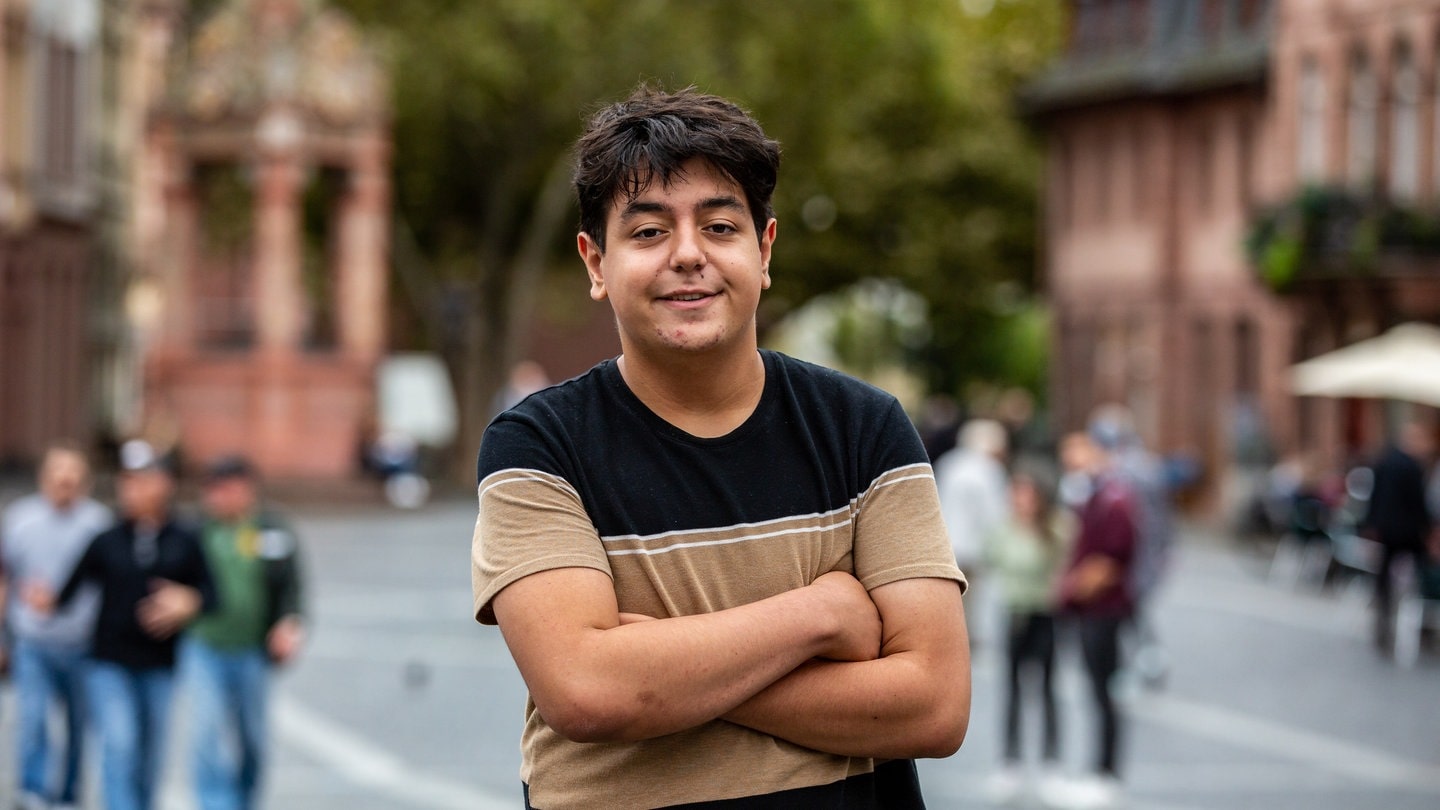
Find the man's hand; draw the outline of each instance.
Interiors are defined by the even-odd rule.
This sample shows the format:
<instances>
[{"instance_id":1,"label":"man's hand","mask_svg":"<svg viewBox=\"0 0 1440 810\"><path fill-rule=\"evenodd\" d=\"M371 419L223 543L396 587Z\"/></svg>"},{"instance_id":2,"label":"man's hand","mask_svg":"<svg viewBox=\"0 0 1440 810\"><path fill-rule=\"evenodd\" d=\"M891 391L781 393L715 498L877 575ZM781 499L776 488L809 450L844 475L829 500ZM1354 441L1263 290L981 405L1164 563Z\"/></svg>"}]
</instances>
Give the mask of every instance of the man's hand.
<instances>
[{"instance_id":1,"label":"man's hand","mask_svg":"<svg viewBox=\"0 0 1440 810\"><path fill-rule=\"evenodd\" d=\"M136 609L137 618L143 630L154 638L167 639L187 625L200 610L202 599L198 590L166 579L157 578L151 580L151 594L139 602Z\"/></svg>"},{"instance_id":2,"label":"man's hand","mask_svg":"<svg viewBox=\"0 0 1440 810\"><path fill-rule=\"evenodd\" d=\"M298 617L292 615L280 619L271 629L267 635L266 644L269 657L276 665L283 665L293 658L303 644L305 633L303 625Z\"/></svg>"},{"instance_id":3,"label":"man's hand","mask_svg":"<svg viewBox=\"0 0 1440 810\"><path fill-rule=\"evenodd\" d=\"M20 594L21 601L38 613L45 615L51 615L56 609L57 596L54 590L43 582L32 580L22 584Z\"/></svg>"},{"instance_id":4,"label":"man's hand","mask_svg":"<svg viewBox=\"0 0 1440 810\"><path fill-rule=\"evenodd\" d=\"M1096 554L1082 559L1066 578L1065 589L1068 600L1081 605L1089 603L1104 591L1119 581L1119 568L1117 563L1108 556Z\"/></svg>"},{"instance_id":5,"label":"man's hand","mask_svg":"<svg viewBox=\"0 0 1440 810\"><path fill-rule=\"evenodd\" d=\"M727 720L814 749L840 755L877 758L944 757L957 750L968 726L970 703L970 667L960 587L950 580L921 578L898 581L878 587L869 594L884 624L881 657L854 662L816 660L799 668L724 716Z\"/></svg>"},{"instance_id":6,"label":"man's hand","mask_svg":"<svg viewBox=\"0 0 1440 810\"><path fill-rule=\"evenodd\" d=\"M826 651L818 657L839 661L868 661L879 657L882 639L882 624L878 609L863 586L849 573L836 571L824 574L808 586L819 591L832 601L831 613L839 620L840 632Z\"/></svg>"}]
</instances>

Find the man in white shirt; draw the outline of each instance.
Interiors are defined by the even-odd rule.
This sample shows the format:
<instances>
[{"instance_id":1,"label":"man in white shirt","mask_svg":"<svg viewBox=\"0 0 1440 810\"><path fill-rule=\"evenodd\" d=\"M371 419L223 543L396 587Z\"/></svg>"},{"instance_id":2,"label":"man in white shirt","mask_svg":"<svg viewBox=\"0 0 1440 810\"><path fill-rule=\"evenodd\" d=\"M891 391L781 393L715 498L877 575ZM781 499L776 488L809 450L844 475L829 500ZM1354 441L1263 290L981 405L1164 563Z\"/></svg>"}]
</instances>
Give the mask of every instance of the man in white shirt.
<instances>
[{"instance_id":1,"label":"man in white shirt","mask_svg":"<svg viewBox=\"0 0 1440 810\"><path fill-rule=\"evenodd\" d=\"M78 595L62 609L48 616L36 611L19 598L23 588L34 583L58 590L94 536L111 524L110 510L88 497L90 473L87 457L77 446L56 443L45 452L39 471L39 492L18 499L7 508L0 524L0 538L8 597L5 601L6 621L14 636L10 649L17 700L17 742L20 807L76 806L84 723L82 665L87 654L98 605L98 594L92 589ZM53 741L49 739L48 717L52 705L58 706L65 720L64 737Z\"/></svg>"}]
</instances>

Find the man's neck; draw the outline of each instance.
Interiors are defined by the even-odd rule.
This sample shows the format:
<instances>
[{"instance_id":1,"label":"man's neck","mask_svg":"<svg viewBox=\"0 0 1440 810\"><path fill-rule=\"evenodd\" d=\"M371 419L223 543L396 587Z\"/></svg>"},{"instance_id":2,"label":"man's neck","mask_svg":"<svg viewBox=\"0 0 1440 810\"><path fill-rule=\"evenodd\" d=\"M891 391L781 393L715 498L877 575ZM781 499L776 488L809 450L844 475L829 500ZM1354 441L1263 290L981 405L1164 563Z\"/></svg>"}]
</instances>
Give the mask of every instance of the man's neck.
<instances>
[{"instance_id":1,"label":"man's neck","mask_svg":"<svg viewBox=\"0 0 1440 810\"><path fill-rule=\"evenodd\" d=\"M166 522L166 515L152 515L138 516L131 517L136 532L157 533L162 529Z\"/></svg>"},{"instance_id":2,"label":"man's neck","mask_svg":"<svg viewBox=\"0 0 1440 810\"><path fill-rule=\"evenodd\" d=\"M252 509L247 511L225 515L212 515L212 522L229 527L238 527L253 524L258 522L258 513Z\"/></svg>"},{"instance_id":3,"label":"man's neck","mask_svg":"<svg viewBox=\"0 0 1440 810\"><path fill-rule=\"evenodd\" d=\"M656 362L637 354L623 354L618 361L619 369L627 385L642 402L665 421L694 436L712 438L728 434L746 421L759 403L765 384L765 366L758 350L752 347L746 351L733 353L722 357L688 357L672 362Z\"/></svg>"}]
</instances>

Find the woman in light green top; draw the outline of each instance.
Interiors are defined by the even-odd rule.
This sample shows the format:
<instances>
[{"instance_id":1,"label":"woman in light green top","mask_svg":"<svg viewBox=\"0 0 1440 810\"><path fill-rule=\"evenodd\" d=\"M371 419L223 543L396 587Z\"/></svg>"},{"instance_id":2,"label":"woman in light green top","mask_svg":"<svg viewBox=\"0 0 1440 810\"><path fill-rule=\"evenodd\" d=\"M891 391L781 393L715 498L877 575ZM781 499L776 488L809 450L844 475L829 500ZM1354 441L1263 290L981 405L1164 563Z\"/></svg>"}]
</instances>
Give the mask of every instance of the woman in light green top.
<instances>
[{"instance_id":1,"label":"woman in light green top","mask_svg":"<svg viewBox=\"0 0 1440 810\"><path fill-rule=\"evenodd\" d=\"M1054 607L1055 584L1065 560L1065 549L1073 530L1071 516L1055 507L1054 489L1034 473L1016 472L1009 485L1013 516L1008 524L990 538L986 547L986 562L999 585L1009 614L1007 703L1005 715L1004 767L993 779L990 786L993 798L1004 801L1015 798L1023 786L1021 755L1022 680L1038 677L1044 722L1042 755L1046 767L1058 768L1059 754L1058 716L1053 687L1056 637Z\"/></svg>"}]
</instances>

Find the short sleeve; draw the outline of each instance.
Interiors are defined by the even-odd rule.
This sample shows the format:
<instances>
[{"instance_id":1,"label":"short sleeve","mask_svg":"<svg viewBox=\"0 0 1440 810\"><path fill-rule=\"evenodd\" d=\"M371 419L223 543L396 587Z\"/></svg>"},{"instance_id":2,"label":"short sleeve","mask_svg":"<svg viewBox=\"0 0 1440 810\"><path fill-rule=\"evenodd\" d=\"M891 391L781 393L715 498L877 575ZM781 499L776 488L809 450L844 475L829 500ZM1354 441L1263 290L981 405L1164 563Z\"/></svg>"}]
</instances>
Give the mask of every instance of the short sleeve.
<instances>
[{"instance_id":1,"label":"short sleeve","mask_svg":"<svg viewBox=\"0 0 1440 810\"><path fill-rule=\"evenodd\" d=\"M857 500L854 551L855 576L869 590L899 580L915 578L937 578L955 580L964 591L969 585L957 566L942 516L934 475L914 427L896 403L878 427L876 441L870 445L879 460L878 473Z\"/></svg>"},{"instance_id":2,"label":"short sleeve","mask_svg":"<svg viewBox=\"0 0 1440 810\"><path fill-rule=\"evenodd\" d=\"M601 540L574 486L555 469L556 465L528 426L513 422L496 422L486 431L479 459L478 510L472 541L472 588L474 616L482 623L495 624L491 601L502 589L526 576L555 568L584 567L612 575Z\"/></svg>"}]
</instances>

